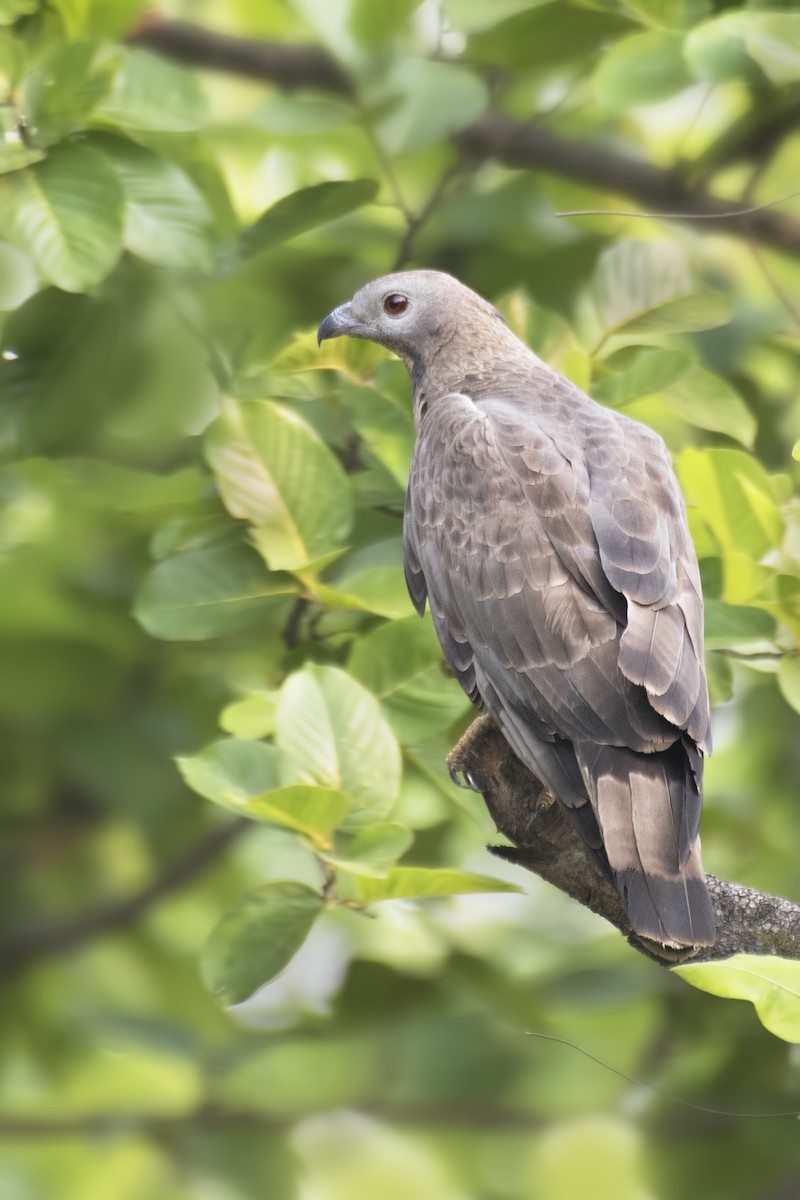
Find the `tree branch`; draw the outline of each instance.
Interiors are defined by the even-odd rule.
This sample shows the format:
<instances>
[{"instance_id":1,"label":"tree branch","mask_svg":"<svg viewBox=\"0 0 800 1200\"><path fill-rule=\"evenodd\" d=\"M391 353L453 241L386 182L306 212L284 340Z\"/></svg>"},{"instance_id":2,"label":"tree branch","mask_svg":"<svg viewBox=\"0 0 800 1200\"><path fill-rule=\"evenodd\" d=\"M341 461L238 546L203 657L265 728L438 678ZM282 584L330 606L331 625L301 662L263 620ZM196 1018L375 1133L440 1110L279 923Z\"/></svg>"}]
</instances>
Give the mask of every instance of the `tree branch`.
<instances>
[{"instance_id":1,"label":"tree branch","mask_svg":"<svg viewBox=\"0 0 800 1200\"><path fill-rule=\"evenodd\" d=\"M515 845L490 848L496 855L532 871L614 925L636 949L659 962L675 962L690 957L693 962L717 960L740 952L800 959L800 905L710 875L706 877L717 921L717 940L714 946L696 952L671 951L638 937L630 925L623 900L577 832L563 807L553 801L542 785L515 756L490 718L482 716L469 728L448 759L451 770L463 772L470 785L481 792L498 830Z\"/></svg>"},{"instance_id":2,"label":"tree branch","mask_svg":"<svg viewBox=\"0 0 800 1200\"><path fill-rule=\"evenodd\" d=\"M499 112L489 111L455 139L461 147L479 159L492 159L510 167L542 171L627 198L648 207L683 215L702 214L706 225L774 247L791 256L800 257L800 221L768 208L742 216L731 214L732 203L687 183L679 170L666 170L621 154L603 145L564 138L541 125L525 124ZM167 57L188 64L264 80L286 89L313 88L353 97L355 88L335 59L321 47L292 45L222 35L185 22L150 18L142 22L128 39Z\"/></svg>"},{"instance_id":3,"label":"tree branch","mask_svg":"<svg viewBox=\"0 0 800 1200\"><path fill-rule=\"evenodd\" d=\"M216 1128L232 1126L271 1131L282 1131L293 1128L304 1114L281 1116L255 1109L239 1109L212 1104L204 1104L182 1115L166 1115L142 1111L89 1113L64 1117L0 1116L0 1140L79 1139L103 1137L132 1131L150 1136L161 1137L199 1127ZM528 1131L541 1128L545 1123L541 1117L519 1110L466 1102L449 1105L397 1104L368 1099L358 1106L359 1111L394 1124L427 1127L459 1128L468 1127L481 1131L492 1130Z\"/></svg>"},{"instance_id":4,"label":"tree branch","mask_svg":"<svg viewBox=\"0 0 800 1200\"><path fill-rule=\"evenodd\" d=\"M0 943L0 982L5 984L38 959L70 952L89 940L132 924L164 896L185 886L222 856L231 844L253 825L248 821L240 818L208 833L171 862L147 885L139 891L74 917L19 929Z\"/></svg>"},{"instance_id":5,"label":"tree branch","mask_svg":"<svg viewBox=\"0 0 800 1200\"><path fill-rule=\"evenodd\" d=\"M459 136L462 144L479 157L492 158L510 167L534 168L624 196L648 207L681 215L700 215L705 224L775 247L792 256L800 256L800 222L766 207L742 214L730 211L736 206L705 191L688 187L679 172L666 170L620 155L594 143L564 139L544 126L525 125L501 113L488 112Z\"/></svg>"},{"instance_id":6,"label":"tree branch","mask_svg":"<svg viewBox=\"0 0 800 1200\"><path fill-rule=\"evenodd\" d=\"M287 90L299 88L315 88L345 96L353 96L352 83L333 57L321 47L314 45L295 45L236 37L212 31L188 22L164 19L152 14L143 19L129 36L129 42L143 46L171 59L196 67L205 68L274 83Z\"/></svg>"}]
</instances>

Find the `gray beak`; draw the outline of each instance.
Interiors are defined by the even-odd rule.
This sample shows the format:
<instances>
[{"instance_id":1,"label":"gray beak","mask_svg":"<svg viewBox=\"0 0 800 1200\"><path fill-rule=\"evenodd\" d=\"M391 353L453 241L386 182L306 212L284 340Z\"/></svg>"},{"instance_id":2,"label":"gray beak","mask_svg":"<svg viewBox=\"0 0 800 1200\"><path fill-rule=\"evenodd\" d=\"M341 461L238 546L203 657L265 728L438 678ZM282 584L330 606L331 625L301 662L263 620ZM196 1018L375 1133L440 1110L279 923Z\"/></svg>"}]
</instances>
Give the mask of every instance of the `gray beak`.
<instances>
[{"instance_id":1,"label":"gray beak","mask_svg":"<svg viewBox=\"0 0 800 1200\"><path fill-rule=\"evenodd\" d=\"M317 336L318 346L325 340L348 334L352 331L354 324L350 304L343 304L331 312L321 323L318 329Z\"/></svg>"}]
</instances>

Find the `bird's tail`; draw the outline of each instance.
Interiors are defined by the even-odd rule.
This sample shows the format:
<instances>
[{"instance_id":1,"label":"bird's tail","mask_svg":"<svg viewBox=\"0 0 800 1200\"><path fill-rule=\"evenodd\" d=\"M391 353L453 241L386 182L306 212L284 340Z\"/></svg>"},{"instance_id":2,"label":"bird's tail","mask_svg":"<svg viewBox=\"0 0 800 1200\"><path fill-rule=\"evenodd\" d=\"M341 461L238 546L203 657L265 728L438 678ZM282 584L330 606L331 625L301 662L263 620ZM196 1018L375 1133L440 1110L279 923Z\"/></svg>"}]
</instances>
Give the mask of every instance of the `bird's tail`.
<instances>
[{"instance_id":1,"label":"bird's tail","mask_svg":"<svg viewBox=\"0 0 800 1200\"><path fill-rule=\"evenodd\" d=\"M647 754L620 747L575 743L576 756L601 833L604 849L617 886L627 905L631 925L640 936L673 947L713 945L715 938L715 920L701 862L698 832L701 805L702 759L693 744L681 740L665 751Z\"/></svg>"}]
</instances>

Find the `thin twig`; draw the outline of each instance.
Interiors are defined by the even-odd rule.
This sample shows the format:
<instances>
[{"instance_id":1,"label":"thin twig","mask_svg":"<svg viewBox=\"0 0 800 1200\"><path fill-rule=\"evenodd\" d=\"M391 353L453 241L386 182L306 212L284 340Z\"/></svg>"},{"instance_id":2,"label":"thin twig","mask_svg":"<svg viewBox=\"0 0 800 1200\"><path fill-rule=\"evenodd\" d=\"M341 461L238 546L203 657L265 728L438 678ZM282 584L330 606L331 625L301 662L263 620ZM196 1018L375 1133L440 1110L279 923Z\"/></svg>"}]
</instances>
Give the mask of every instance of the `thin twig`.
<instances>
[{"instance_id":1,"label":"thin twig","mask_svg":"<svg viewBox=\"0 0 800 1200\"><path fill-rule=\"evenodd\" d=\"M607 215L625 217L666 220L714 220L742 218L773 208L781 204L800 197L800 191L796 191L785 196L750 207L714 212L652 212L610 209L590 209L557 211L554 216L561 217L603 216Z\"/></svg>"}]
</instances>

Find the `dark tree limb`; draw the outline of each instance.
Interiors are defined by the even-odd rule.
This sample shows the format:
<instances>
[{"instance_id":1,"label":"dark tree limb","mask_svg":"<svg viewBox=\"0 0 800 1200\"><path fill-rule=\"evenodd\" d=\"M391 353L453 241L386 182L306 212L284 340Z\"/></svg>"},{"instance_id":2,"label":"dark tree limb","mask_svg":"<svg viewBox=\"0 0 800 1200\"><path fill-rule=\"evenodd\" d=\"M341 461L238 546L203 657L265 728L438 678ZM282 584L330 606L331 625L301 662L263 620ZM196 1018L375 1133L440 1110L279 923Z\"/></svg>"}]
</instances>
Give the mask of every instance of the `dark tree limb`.
<instances>
[{"instance_id":1,"label":"dark tree limb","mask_svg":"<svg viewBox=\"0 0 800 1200\"><path fill-rule=\"evenodd\" d=\"M316 45L295 45L236 37L212 31L188 22L164 19L152 15L145 18L129 37L130 42L147 47L168 58L196 67L205 68L274 83L287 90L314 88L352 97L353 89L350 80L331 55Z\"/></svg>"},{"instance_id":2,"label":"dark tree limb","mask_svg":"<svg viewBox=\"0 0 800 1200\"><path fill-rule=\"evenodd\" d=\"M614 925L637 950L661 962L674 962L689 958L696 962L722 959L738 952L800 959L800 905L710 875L706 876L717 921L718 936L715 945L696 953L670 950L637 937L629 923L624 903L589 848L582 841L563 807L554 801L541 784L515 756L490 718L481 716L470 728L449 757L450 769L463 773L472 787L481 792L497 828L514 846L490 847L496 855L532 871Z\"/></svg>"},{"instance_id":3,"label":"dark tree limb","mask_svg":"<svg viewBox=\"0 0 800 1200\"><path fill-rule=\"evenodd\" d=\"M565 138L541 124L526 124L499 112L489 111L456 137L460 147L478 160L491 159L510 167L542 171L628 199L658 213L702 217L702 227L710 226L773 247L792 257L800 257L800 221L770 208L737 216L737 205L689 184L679 170L665 170L602 145ZM296 45L227 36L184 22L148 18L132 34L129 40L182 63L264 80L287 90L305 87L353 97L355 88L338 62L320 46Z\"/></svg>"},{"instance_id":4,"label":"dark tree limb","mask_svg":"<svg viewBox=\"0 0 800 1200\"><path fill-rule=\"evenodd\" d=\"M134 923L165 896L186 886L221 857L233 842L252 826L248 820L239 819L209 832L167 864L155 878L139 891L75 916L18 929L0 943L0 985L9 983L12 978L43 957L65 954L71 952L86 942Z\"/></svg>"}]
</instances>

